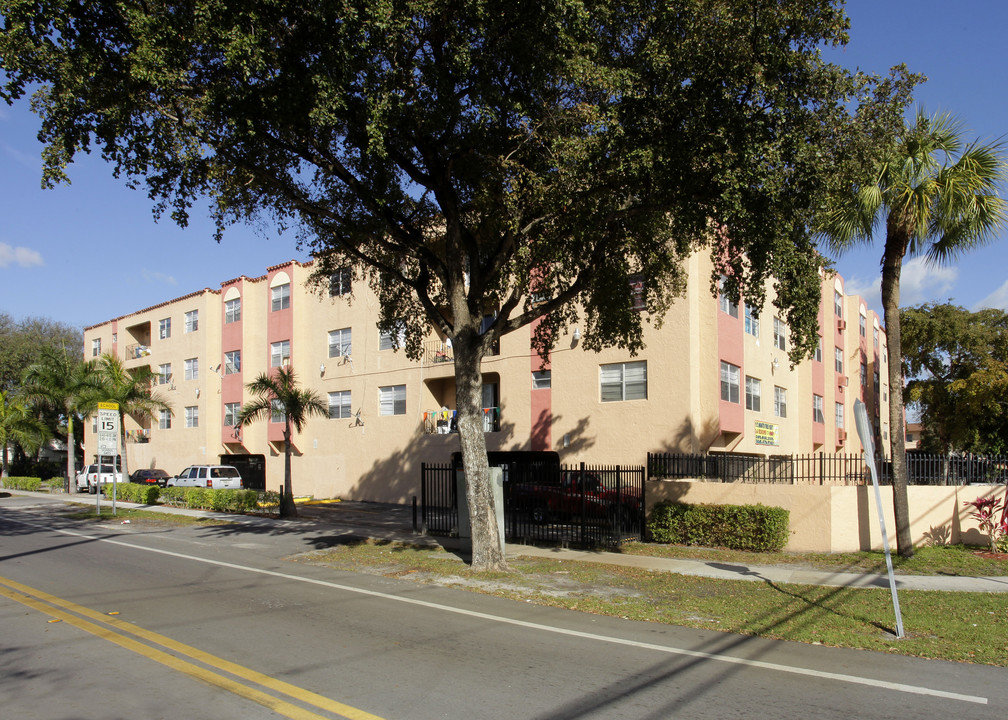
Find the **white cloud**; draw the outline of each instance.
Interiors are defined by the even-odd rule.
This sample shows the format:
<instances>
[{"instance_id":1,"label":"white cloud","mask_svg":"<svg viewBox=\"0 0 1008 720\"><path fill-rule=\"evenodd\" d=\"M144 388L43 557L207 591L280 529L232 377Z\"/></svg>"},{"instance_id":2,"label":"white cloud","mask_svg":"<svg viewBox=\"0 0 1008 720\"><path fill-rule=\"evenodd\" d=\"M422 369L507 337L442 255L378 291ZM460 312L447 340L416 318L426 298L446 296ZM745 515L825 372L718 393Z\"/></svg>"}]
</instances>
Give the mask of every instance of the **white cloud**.
<instances>
[{"instance_id":1,"label":"white cloud","mask_svg":"<svg viewBox=\"0 0 1008 720\"><path fill-rule=\"evenodd\" d=\"M979 310L987 308L998 309L1008 311L1008 280L1006 280L999 288L985 298L978 302L971 310L975 312Z\"/></svg>"},{"instance_id":2,"label":"white cloud","mask_svg":"<svg viewBox=\"0 0 1008 720\"><path fill-rule=\"evenodd\" d=\"M176 285L177 283L176 279L172 276L157 272L152 272L145 269L142 272L142 278L145 280L159 282L170 285Z\"/></svg>"},{"instance_id":3,"label":"white cloud","mask_svg":"<svg viewBox=\"0 0 1008 720\"><path fill-rule=\"evenodd\" d=\"M958 279L958 269L954 267L943 267L926 265L922 258L915 258L903 264L900 283L900 306L905 307L926 302L934 302L941 303L947 301L954 286Z\"/></svg>"},{"instance_id":4,"label":"white cloud","mask_svg":"<svg viewBox=\"0 0 1008 720\"><path fill-rule=\"evenodd\" d=\"M41 266L45 264L40 252L24 247L14 247L6 243L0 242L0 268L5 268L13 264L25 268L35 266Z\"/></svg>"}]
</instances>

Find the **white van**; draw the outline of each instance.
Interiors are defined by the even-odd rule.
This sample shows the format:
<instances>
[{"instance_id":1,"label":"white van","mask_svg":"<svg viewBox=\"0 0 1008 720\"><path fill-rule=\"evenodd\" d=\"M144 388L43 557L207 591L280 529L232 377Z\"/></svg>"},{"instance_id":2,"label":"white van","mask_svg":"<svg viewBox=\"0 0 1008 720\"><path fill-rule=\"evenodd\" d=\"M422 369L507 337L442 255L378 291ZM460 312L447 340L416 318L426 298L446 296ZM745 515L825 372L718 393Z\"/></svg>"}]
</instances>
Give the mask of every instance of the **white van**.
<instances>
[{"instance_id":1,"label":"white van","mask_svg":"<svg viewBox=\"0 0 1008 720\"><path fill-rule=\"evenodd\" d=\"M234 466L218 465L197 465L186 468L176 476L167 479L167 487L202 487L218 489L240 489L244 486L239 471Z\"/></svg>"}]
</instances>

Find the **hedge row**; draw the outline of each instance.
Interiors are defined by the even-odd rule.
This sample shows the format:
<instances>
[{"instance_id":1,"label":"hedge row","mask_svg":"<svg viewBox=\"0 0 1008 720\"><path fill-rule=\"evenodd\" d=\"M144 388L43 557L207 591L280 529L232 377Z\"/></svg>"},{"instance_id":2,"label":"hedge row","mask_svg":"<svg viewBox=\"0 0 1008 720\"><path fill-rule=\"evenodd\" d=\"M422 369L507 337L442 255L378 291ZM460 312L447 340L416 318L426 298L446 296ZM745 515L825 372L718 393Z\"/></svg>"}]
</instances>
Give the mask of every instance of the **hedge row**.
<instances>
[{"instance_id":1,"label":"hedge row","mask_svg":"<svg viewBox=\"0 0 1008 720\"><path fill-rule=\"evenodd\" d=\"M655 542L712 547L725 547L730 549L763 552L781 551L784 547L789 537L789 512L782 508L759 505L741 505L687 504L666 502L657 504L653 509L648 526L650 536Z\"/></svg>"},{"instance_id":2,"label":"hedge row","mask_svg":"<svg viewBox=\"0 0 1008 720\"><path fill-rule=\"evenodd\" d=\"M259 510L261 492L254 490L239 490L186 487L166 487L160 491L160 500L165 504L193 509L201 509L222 512L235 512L240 513L255 512ZM272 493L264 493L268 496Z\"/></svg>"},{"instance_id":3,"label":"hedge row","mask_svg":"<svg viewBox=\"0 0 1008 720\"><path fill-rule=\"evenodd\" d=\"M118 500L148 505L157 503L162 489L156 485L142 484L127 482L116 484L116 496ZM103 495L110 498L112 493L112 484L102 485Z\"/></svg>"},{"instance_id":4,"label":"hedge row","mask_svg":"<svg viewBox=\"0 0 1008 720\"><path fill-rule=\"evenodd\" d=\"M12 476L0 479L0 486L8 489L12 489L30 491L38 491L41 487L41 478L35 477Z\"/></svg>"}]
</instances>

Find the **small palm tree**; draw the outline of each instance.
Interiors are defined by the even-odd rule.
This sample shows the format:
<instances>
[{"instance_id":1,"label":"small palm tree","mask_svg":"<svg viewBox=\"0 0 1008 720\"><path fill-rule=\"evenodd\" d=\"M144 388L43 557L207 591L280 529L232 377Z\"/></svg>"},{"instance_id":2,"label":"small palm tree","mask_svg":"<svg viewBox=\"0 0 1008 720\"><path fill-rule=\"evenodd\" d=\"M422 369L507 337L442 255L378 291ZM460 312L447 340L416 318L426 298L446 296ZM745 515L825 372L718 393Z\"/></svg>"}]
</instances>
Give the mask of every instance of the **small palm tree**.
<instances>
[{"instance_id":1,"label":"small palm tree","mask_svg":"<svg viewBox=\"0 0 1008 720\"><path fill-rule=\"evenodd\" d=\"M890 402L890 431L893 471L894 512L899 554L905 558L913 555L907 496L901 339L899 307L901 266L905 257L923 256L930 265L946 264L965 252L993 241L1006 218L1006 206L997 189L1005 175L1006 163L1001 144L964 144L962 124L946 113L929 117L920 111L913 126L905 127L873 170L871 179L841 197L835 198L823 217L821 233L837 255L860 243L871 244L875 230L884 223L886 233L882 261L881 293L888 343Z\"/></svg>"},{"instance_id":2,"label":"small palm tree","mask_svg":"<svg viewBox=\"0 0 1008 720\"><path fill-rule=\"evenodd\" d=\"M23 403L18 399L6 392L0 391L0 477L8 477L8 448L11 443L16 443L29 452L34 452L49 438L49 432L44 423L32 416Z\"/></svg>"},{"instance_id":3,"label":"small palm tree","mask_svg":"<svg viewBox=\"0 0 1008 720\"><path fill-rule=\"evenodd\" d=\"M256 397L241 408L237 421L239 426L245 426L257 420L281 414L284 424L284 441L285 463L284 492L279 513L283 517L294 517L298 514L293 499L291 473L291 430L292 424L299 434L310 415L328 416L328 407L314 390L299 388L294 370L289 367L279 367L272 374L262 373L245 387Z\"/></svg>"},{"instance_id":4,"label":"small palm tree","mask_svg":"<svg viewBox=\"0 0 1008 720\"><path fill-rule=\"evenodd\" d=\"M93 410L93 398L98 385L97 370L95 361L84 362L77 353L71 353L64 347L60 349L52 349L43 354L40 361L28 367L25 372L23 385L26 396L31 403L54 410L63 415L66 421L67 464L70 492L77 491L74 479L76 472L76 443L74 421L79 416L85 416Z\"/></svg>"},{"instance_id":5,"label":"small palm tree","mask_svg":"<svg viewBox=\"0 0 1008 720\"><path fill-rule=\"evenodd\" d=\"M128 370L121 359L109 352L100 357L97 365L98 389L93 396L93 401L105 401L117 403L119 408L120 430L120 440L122 451L122 472L124 479L129 476L126 448L126 439L125 418L127 414L139 419L150 418L156 410L171 410L171 406L158 392L151 390L157 375L148 365Z\"/></svg>"}]
</instances>

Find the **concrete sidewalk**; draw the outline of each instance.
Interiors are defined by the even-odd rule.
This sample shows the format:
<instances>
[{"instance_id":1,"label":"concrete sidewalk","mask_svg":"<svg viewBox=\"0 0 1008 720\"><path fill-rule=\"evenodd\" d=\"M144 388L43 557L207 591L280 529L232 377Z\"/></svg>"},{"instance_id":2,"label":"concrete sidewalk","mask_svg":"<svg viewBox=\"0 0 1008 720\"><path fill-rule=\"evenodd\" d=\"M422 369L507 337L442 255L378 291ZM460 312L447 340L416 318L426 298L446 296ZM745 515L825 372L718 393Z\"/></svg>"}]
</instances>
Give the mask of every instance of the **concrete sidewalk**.
<instances>
[{"instance_id":1,"label":"concrete sidewalk","mask_svg":"<svg viewBox=\"0 0 1008 720\"><path fill-rule=\"evenodd\" d=\"M846 573L789 565L747 565L707 560L673 559L603 551L554 548L508 543L505 551L508 556L528 556L616 565L713 578L755 581L776 584L798 584L843 587L889 588L888 577L884 574ZM292 520L246 516L160 506L145 506L120 502L119 506L200 517L211 517L243 524L281 524L310 526L317 523L337 527L354 536L412 543L425 543L457 549L464 547L465 540L413 534L413 508L406 505L344 501L298 504L299 517ZM896 574L897 589L967 592L1008 592L1008 576L969 577L965 576L918 576ZM95 505L95 499L91 496L55 496L66 502ZM103 508L111 503L103 500ZM29 495L34 493L7 492Z\"/></svg>"}]
</instances>

